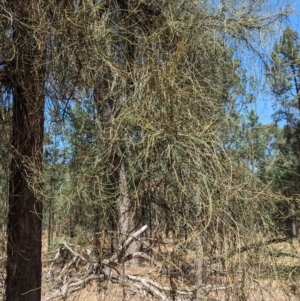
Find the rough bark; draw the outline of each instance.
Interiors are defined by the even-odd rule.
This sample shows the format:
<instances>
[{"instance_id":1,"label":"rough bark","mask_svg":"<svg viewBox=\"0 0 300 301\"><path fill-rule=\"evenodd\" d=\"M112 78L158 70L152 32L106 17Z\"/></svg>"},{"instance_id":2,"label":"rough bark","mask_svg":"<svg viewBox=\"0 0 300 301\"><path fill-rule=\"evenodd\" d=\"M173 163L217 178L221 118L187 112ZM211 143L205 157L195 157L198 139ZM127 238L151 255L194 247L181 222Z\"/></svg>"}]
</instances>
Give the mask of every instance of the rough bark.
<instances>
[{"instance_id":1,"label":"rough bark","mask_svg":"<svg viewBox=\"0 0 300 301\"><path fill-rule=\"evenodd\" d=\"M101 136L103 140L103 148L107 150L111 150L110 156L108 156L107 165L107 173L110 177L103 177L104 186L108 186L108 181L112 187L112 190L118 200L115 204L113 209L118 217L116 222L118 225L118 239L119 243L126 241L128 237L135 229L135 214L133 210L134 205L129 195L129 187L126 175L126 166L124 158L124 153L120 141L113 139L116 137L118 129L114 123L114 118L118 114L115 110L118 103L118 99L114 98L109 95L110 88L109 83L112 77L111 70L104 64L101 73L94 88L94 97L97 107L99 120L101 121L101 125L102 131ZM120 53L120 65L127 74L126 84L122 97L127 98L131 91L133 86L132 75L132 71L135 59L134 36L128 28L131 28L129 14L130 16L129 7L130 1L117 0L112 7L107 6L107 9L113 11L117 8L118 14L112 14L113 22L120 25L120 36L124 37L122 41L122 49ZM128 254L132 254L138 251L139 245L134 241L128 250Z\"/></svg>"},{"instance_id":2,"label":"rough bark","mask_svg":"<svg viewBox=\"0 0 300 301\"><path fill-rule=\"evenodd\" d=\"M124 163L122 161L120 168L119 174L120 180L120 189L121 201L119 206L120 216L119 224L120 226L120 242L123 243L134 230L135 226L134 211L132 207L132 203L129 196L128 190ZM130 245L127 250L127 254L132 254L136 253L139 249L139 244L134 240ZM134 260L135 264L138 261Z\"/></svg>"},{"instance_id":3,"label":"rough bark","mask_svg":"<svg viewBox=\"0 0 300 301\"><path fill-rule=\"evenodd\" d=\"M32 24L38 10L38 1L14 1L14 11L19 20L14 22L13 37L16 54L13 60L7 64L9 74L13 100L13 123L11 172L9 182L9 205L7 235L7 252L6 301L41 301L41 247L42 213L42 200L38 196L39 184L33 185L42 168L42 153L44 113L44 64L45 60L43 46L37 43L39 37L35 36L34 30L24 24Z\"/></svg>"},{"instance_id":4,"label":"rough bark","mask_svg":"<svg viewBox=\"0 0 300 301\"><path fill-rule=\"evenodd\" d=\"M129 195L128 187L128 183L126 177L126 173L125 164L122 158L122 154L120 149L119 153L120 163L119 175L120 191L120 198L121 198L119 207L120 217L119 221L120 237L120 243L124 242L127 238L135 229L136 223L135 218L134 205ZM122 23L125 29L124 34L124 44L126 61L127 81L126 93L130 95L133 85L133 81L132 77L133 67L135 60L135 38L131 31L132 29L132 22L135 22L129 17L131 5L130 1L118 0L118 5L120 6ZM133 254L139 251L139 244L135 241L131 243L131 244L127 251L127 254ZM137 260L134 259L131 263L137 264Z\"/></svg>"},{"instance_id":5,"label":"rough bark","mask_svg":"<svg viewBox=\"0 0 300 301\"><path fill-rule=\"evenodd\" d=\"M129 196L125 165L123 161L123 156L122 151L120 146L117 142L113 149L113 152L110 157L111 161L108 165L114 169L111 173L112 177L111 181L115 186L115 190L119 190L119 203L116 209L118 211L119 219L118 223L119 225L119 243L123 242L127 239L129 234L135 229L134 214L132 207L132 203ZM101 93L98 89L95 89L95 98L98 105L98 109L100 113L100 119L103 123L104 135L105 138L112 139L112 135L115 131L114 125L112 124L113 106L113 100L107 98L103 95L106 89L105 85L102 85ZM138 251L138 244L135 242L133 242L128 250L127 250L130 255Z\"/></svg>"}]
</instances>

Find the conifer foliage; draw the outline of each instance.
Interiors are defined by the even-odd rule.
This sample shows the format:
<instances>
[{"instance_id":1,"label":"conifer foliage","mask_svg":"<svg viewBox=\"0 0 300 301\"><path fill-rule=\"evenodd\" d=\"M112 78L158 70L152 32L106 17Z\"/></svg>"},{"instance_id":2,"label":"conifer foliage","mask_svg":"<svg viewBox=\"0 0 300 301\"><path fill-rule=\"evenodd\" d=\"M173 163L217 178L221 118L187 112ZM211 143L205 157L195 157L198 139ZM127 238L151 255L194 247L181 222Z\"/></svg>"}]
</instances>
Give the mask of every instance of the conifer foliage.
<instances>
[{"instance_id":1,"label":"conifer foliage","mask_svg":"<svg viewBox=\"0 0 300 301\"><path fill-rule=\"evenodd\" d=\"M195 280L185 280L186 285L192 285L198 299L205 295L204 289L209 281L213 281L207 267L215 264L230 265L225 261L251 242L256 246L264 230L271 236L274 224L268 215L272 206L268 184L261 182L256 173L258 156L264 152L256 142L255 163L248 160L252 156L237 157L227 144L232 136L230 117L243 90L245 73L237 51L241 45L250 50L257 46L257 36L267 32L287 11L268 13L265 1L242 1L120 0L48 1L9 0L0 2L0 24L2 32L0 38L0 80L8 103L1 103L3 110L11 110L13 115L11 125L10 172L7 181L9 188L6 196L8 204L6 284L6 300L41 300L41 237L43 228L48 230L50 246L53 232L62 237L92 246L94 273L98 279L109 277L113 271L106 273L106 267L123 267L137 264L136 256L148 257L156 252L156 243L163 244L164 237L172 242L172 249L163 260L162 270L166 270L170 281L170 297L175 300L177 291L175 282L181 277L173 271L181 270L182 248L193 253ZM86 262L64 242L59 248L57 258L66 250ZM138 252L145 248L143 241L136 238L147 230L148 241L146 252ZM110 249L103 243L104 235L109 236ZM67 282L60 292L66 298L68 286ZM295 58L292 72L298 73ZM257 138L255 124L251 133ZM89 274L83 281L87 282L93 277ZM281 91L286 91L284 84L280 83ZM231 270L240 268L236 262Z\"/></svg>"}]
</instances>

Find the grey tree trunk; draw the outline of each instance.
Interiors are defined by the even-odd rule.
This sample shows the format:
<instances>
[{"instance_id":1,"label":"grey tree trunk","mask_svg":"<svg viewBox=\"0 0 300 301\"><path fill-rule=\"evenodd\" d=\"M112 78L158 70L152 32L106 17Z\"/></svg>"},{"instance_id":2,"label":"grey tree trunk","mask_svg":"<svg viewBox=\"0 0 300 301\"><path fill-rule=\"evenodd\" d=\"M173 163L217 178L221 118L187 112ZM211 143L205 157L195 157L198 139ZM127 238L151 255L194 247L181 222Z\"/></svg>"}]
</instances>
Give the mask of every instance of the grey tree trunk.
<instances>
[{"instance_id":1,"label":"grey tree trunk","mask_svg":"<svg viewBox=\"0 0 300 301\"><path fill-rule=\"evenodd\" d=\"M135 229L135 221L133 207L129 197L126 175L124 163L122 161L120 168L119 174L120 188L120 192L121 198L119 206L120 218L119 222L120 236L120 243L124 242L128 237ZM130 245L127 250L127 254L133 254L139 250L139 244L134 240ZM133 263L137 263L135 260Z\"/></svg>"}]
</instances>

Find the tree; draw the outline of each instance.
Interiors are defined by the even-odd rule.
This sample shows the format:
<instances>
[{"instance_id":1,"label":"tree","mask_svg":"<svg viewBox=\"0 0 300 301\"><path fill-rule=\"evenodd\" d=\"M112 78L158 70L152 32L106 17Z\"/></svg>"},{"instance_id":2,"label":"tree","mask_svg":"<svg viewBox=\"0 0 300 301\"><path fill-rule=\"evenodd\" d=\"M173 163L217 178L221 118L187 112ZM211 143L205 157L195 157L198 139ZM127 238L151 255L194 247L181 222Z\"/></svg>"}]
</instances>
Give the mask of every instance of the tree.
<instances>
[{"instance_id":1,"label":"tree","mask_svg":"<svg viewBox=\"0 0 300 301\"><path fill-rule=\"evenodd\" d=\"M298 209L299 179L300 163L299 158L299 147L300 143L299 126L300 94L300 40L297 32L287 27L280 38L280 42L275 44L271 57L272 57L270 72L269 77L272 91L276 101L280 106L278 111L274 114L274 118L277 123L283 123L283 129L278 129L275 145L275 159L272 165L269 169L269 176L274 179L274 188L282 193L289 200L283 200L277 204L281 216L278 221L284 221L281 225L288 230L285 232L290 236L298 236L299 228L297 211Z\"/></svg>"},{"instance_id":2,"label":"tree","mask_svg":"<svg viewBox=\"0 0 300 301\"><path fill-rule=\"evenodd\" d=\"M275 116L275 121L280 121L284 120L288 125L292 125L297 115L300 108L300 90L299 67L300 60L299 56L300 48L300 43L298 33L289 27L287 27L284 31L280 39L280 42L275 44L271 57L271 64L269 76L271 84L271 88L277 102L279 103L280 107Z\"/></svg>"},{"instance_id":3,"label":"tree","mask_svg":"<svg viewBox=\"0 0 300 301\"><path fill-rule=\"evenodd\" d=\"M14 13L14 22L10 24L3 20L1 29L6 31L7 38L13 46L14 52L11 59L1 61L4 66L2 82L10 89L13 103L12 108L13 116L12 127L11 160L9 183L9 204L7 234L6 300L41 300L41 246L42 224L42 200L35 190L35 185L41 185L37 180L42 171L42 160L44 109L45 59L45 33L41 31L36 32L35 28L39 21L37 17L42 5L39 1L17 1L1 4L1 11L10 8Z\"/></svg>"},{"instance_id":4,"label":"tree","mask_svg":"<svg viewBox=\"0 0 300 301\"><path fill-rule=\"evenodd\" d=\"M190 229L200 232L195 213L200 200L203 210L203 220L210 220L211 213L219 201L224 205L221 211L227 213L227 191L232 182L231 167L231 156L227 156L228 161L223 160L222 154L226 149L221 138L226 132L228 108L232 107L240 92L237 88L240 83L239 69L241 64L230 45L246 42L250 46L251 37L268 26L270 19L266 17L258 18L262 2L249 6L250 12L243 4L239 13L237 2L224 2L222 8L192 1L176 2L155 1L138 3L134 1L98 2L91 1L87 4L66 3L65 11L60 14L56 32L51 41L54 46L51 53L51 73L49 89L55 98L63 95L62 108L71 108L76 103L92 105L86 95L92 93L96 105L95 114L89 118L94 122L95 135L89 149L90 156L82 174L80 170L82 159L74 157L72 161L77 172L77 182L82 184L78 195L84 196L86 187L99 203L109 203L109 207L119 222L119 229L125 237L142 222L147 220L162 231L166 228L173 228L176 237ZM93 185L87 184L89 175L95 180ZM238 198L238 193L230 201L233 205ZM85 144L77 149L79 155L84 149ZM89 163L96 157L94 164ZM243 193L245 202L247 193ZM271 19L276 20L276 14Z\"/></svg>"},{"instance_id":5,"label":"tree","mask_svg":"<svg viewBox=\"0 0 300 301\"><path fill-rule=\"evenodd\" d=\"M268 197L260 197L261 186L253 170L249 172L249 163L256 167L261 151L257 142L251 149L251 156L244 156L246 162L238 167L239 158L227 152L225 135L228 129L228 113L241 93L240 62L234 50L240 44L251 46L251 38L262 32L277 16L264 16L261 9L265 1L224 1L218 6L209 2L169 0L163 1L53 1L48 11L44 11L47 4L43 3L28 12L19 0L9 12L14 16L16 11L20 15L13 24L11 40L16 50L13 59L5 62L14 102L13 142L18 151L15 157L16 176L12 173L11 188L19 177L24 189L15 196L11 190L11 202L30 192L30 213L38 209L34 217L40 217L42 211L37 192L51 198L55 193L40 186L40 182L49 180L61 163L44 160L48 165L40 180L42 127L41 122L34 137L33 126L28 129L28 137L32 137L31 145L26 139L20 141L29 148L26 153L18 143L20 124L16 116L21 115L19 105L26 105L39 109L33 111L33 119L30 109L23 114L23 129L42 118L44 97L55 106L47 111L46 118L56 118L55 122L66 121L61 127L69 127L64 136L71 151L64 165L68 182L60 197L69 211L73 222L90 232L86 217L92 216L92 231L96 233L102 227L119 232L116 265L132 258L139 245L136 241L126 249L121 248L125 240L139 226L148 222L153 235L172 232L174 246L164 264L169 274L172 297L176 298L175 274L170 272L178 267L179 249L177 243L197 243L197 296L203 295L201 288L206 275L202 271L204 257L209 258L208 263L218 260L225 261L227 254L235 253L237 236L243 244L239 231L245 231L245 244L260 239L251 223L259 212L269 205ZM249 136L257 138L255 116ZM10 230L12 242L15 234L12 227L16 221L11 214ZM236 170L246 175L244 180L233 178ZM38 292L27 288L21 299ZM11 293L12 282L8 272L7 291ZM10 264L15 245L8 246ZM39 15L48 17L40 21ZM46 13L38 14L38 9ZM21 19L24 14L29 19Z\"/></svg>"},{"instance_id":6,"label":"tree","mask_svg":"<svg viewBox=\"0 0 300 301\"><path fill-rule=\"evenodd\" d=\"M184 232L187 238L199 234L199 240L215 241L219 249L214 251L224 254L235 247L236 235L241 228L247 232L247 239L260 239L253 236L258 219L255 212L263 212L260 222L267 229L269 199L258 197L260 189L264 189L255 174L248 169L250 164L256 168L262 151L259 144L253 145L248 141L253 137L258 140L256 125L254 121L245 149L244 164L237 166L235 157L228 154L222 138L227 129L227 108L233 106L238 93L233 92L239 83L239 72L240 61L235 58L232 49L226 45L238 41L249 41L252 29L257 33L266 25L266 19L257 19L257 7L250 13L244 6L241 13L231 7L236 4L226 4L223 11L213 7L208 8L192 1L167 3L162 1L138 4L130 0L125 6L123 2L91 4L88 12L83 9L71 27L74 31L69 41L81 36L81 47L77 49L64 43L65 51L75 74L80 73L80 86L87 86L93 91L95 101L98 105L95 123L99 144L97 161L89 169L90 174L97 175L93 191L97 191L99 202L109 200L115 206L113 212L118 216L119 228L126 235L130 235L131 229L146 220L153 225L152 229L160 232L172 228L175 243ZM121 214L127 214L131 227L122 228ZM95 19L89 19L91 25L87 27L87 18L82 17L89 12L94 13ZM234 171L240 172L241 177L234 178ZM88 172L84 177L78 172L78 178L87 178ZM214 254L206 249L204 254ZM123 204L126 210L119 210ZM94 149L92 157L98 152Z\"/></svg>"},{"instance_id":7,"label":"tree","mask_svg":"<svg viewBox=\"0 0 300 301\"><path fill-rule=\"evenodd\" d=\"M5 94L2 97L3 102L0 106L0 139L1 143L0 148L0 155L1 159L0 166L0 187L1 203L1 207L3 208L0 212L0 226L1 232L6 229L6 215L8 196L8 179L10 171L10 164L9 166L10 158L10 153L11 131L11 127L12 113L10 108L5 105L6 99Z\"/></svg>"}]
</instances>

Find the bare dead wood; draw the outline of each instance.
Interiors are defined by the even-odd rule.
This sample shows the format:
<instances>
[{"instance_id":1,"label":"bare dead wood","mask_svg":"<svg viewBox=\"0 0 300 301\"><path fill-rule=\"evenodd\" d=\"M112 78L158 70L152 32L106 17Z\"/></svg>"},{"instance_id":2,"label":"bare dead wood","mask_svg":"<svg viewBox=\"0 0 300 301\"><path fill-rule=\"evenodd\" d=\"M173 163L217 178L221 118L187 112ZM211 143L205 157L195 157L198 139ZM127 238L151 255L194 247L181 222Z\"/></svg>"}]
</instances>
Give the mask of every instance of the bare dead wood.
<instances>
[{"instance_id":1,"label":"bare dead wood","mask_svg":"<svg viewBox=\"0 0 300 301\"><path fill-rule=\"evenodd\" d=\"M170 293L172 289L171 288L166 286L162 286L156 282L151 279L126 274L127 278L134 281L137 281L143 284L145 287L146 288L152 291L153 289L154 288L160 290L158 291L162 291ZM193 292L190 290L178 290L175 292L179 295L189 296L191 297L193 296Z\"/></svg>"},{"instance_id":2,"label":"bare dead wood","mask_svg":"<svg viewBox=\"0 0 300 301\"><path fill-rule=\"evenodd\" d=\"M72 249L66 242L64 242L64 246L70 253L74 255L74 257L78 258L84 261L87 261L87 259L78 253L73 250ZM87 250L88 255L92 255L91 254L90 250Z\"/></svg>"},{"instance_id":3,"label":"bare dead wood","mask_svg":"<svg viewBox=\"0 0 300 301\"><path fill-rule=\"evenodd\" d=\"M159 262L155 260L151 257L145 253L143 252L137 252L133 254L132 257L135 258L139 258L144 259L152 263L156 266L160 265L159 264Z\"/></svg>"},{"instance_id":4,"label":"bare dead wood","mask_svg":"<svg viewBox=\"0 0 300 301\"><path fill-rule=\"evenodd\" d=\"M126 252L132 242L135 240L143 233L149 228L147 227L149 226L145 225L144 226L129 236L127 240L122 243L118 248L116 253L110 258L110 262L115 262L122 263L129 260L133 258L133 254L130 254L126 255Z\"/></svg>"},{"instance_id":5,"label":"bare dead wood","mask_svg":"<svg viewBox=\"0 0 300 301\"><path fill-rule=\"evenodd\" d=\"M72 292L79 289L88 282L96 279L101 280L106 279L116 282L120 282L123 278L117 268L119 264L133 258L142 258L151 261L153 261L150 256L142 252L138 252L134 254L130 254L121 258L119 253L123 254L134 240L135 240L148 228L146 224L140 229L132 234L123 244L119 246L116 253L110 259L104 259L100 262L91 256L91 251L85 248L80 248L79 246L70 244L64 242L58 250L43 255L45 256L54 253L56 254L52 260L44 260L44 263L51 262L47 275L48 280L52 281L52 285L50 289L51 295L47 300L51 300L56 298L65 297ZM53 266L62 262L62 265L60 271L54 275L53 270ZM84 263L79 270L78 265L80 261ZM79 247L79 251L74 249L74 246Z\"/></svg>"},{"instance_id":6,"label":"bare dead wood","mask_svg":"<svg viewBox=\"0 0 300 301\"><path fill-rule=\"evenodd\" d=\"M164 265L155 260L145 252L137 252L131 254L120 256L120 253L125 255L129 245L135 240L137 240L140 235L148 229L147 224L132 234L128 238L116 251L110 258L106 258L101 261L97 261L95 257L86 257L87 248L73 249L79 247L65 242L56 252L51 264L48 273L53 284L48 292L52 294L43 301L50 301L59 298L65 298L73 292L81 289L88 283L94 280L107 281L111 283L117 283L142 296L146 297L149 293L158 299L167 301L171 300L171 296L172 288L168 286L164 286L149 278L125 274L122 270L125 262L133 258L141 258L157 266ZM176 291L177 300L191 300L194 296L194 291L178 288ZM53 265L59 264L61 258L64 265L56 275L52 272ZM67 261L62 257L65 255L63 251L67 251ZM82 261L84 264L77 267L78 260Z\"/></svg>"},{"instance_id":7,"label":"bare dead wood","mask_svg":"<svg viewBox=\"0 0 300 301\"><path fill-rule=\"evenodd\" d=\"M128 279L129 279L140 282L142 285L154 295L164 301L168 301L171 299L169 299L163 294L149 283L147 279L135 276L133 276L127 275Z\"/></svg>"},{"instance_id":8,"label":"bare dead wood","mask_svg":"<svg viewBox=\"0 0 300 301\"><path fill-rule=\"evenodd\" d=\"M71 281L64 285L64 286L49 297L43 300L44 301L50 301L57 298L66 298L68 294L69 294L75 291L79 290L89 282L92 280L103 280L103 275L90 275L90 276L76 282Z\"/></svg>"}]
</instances>

